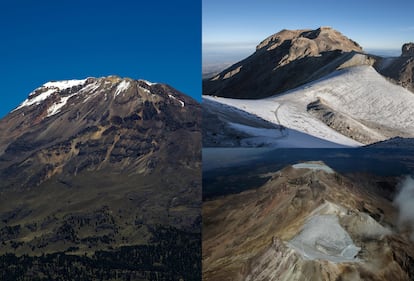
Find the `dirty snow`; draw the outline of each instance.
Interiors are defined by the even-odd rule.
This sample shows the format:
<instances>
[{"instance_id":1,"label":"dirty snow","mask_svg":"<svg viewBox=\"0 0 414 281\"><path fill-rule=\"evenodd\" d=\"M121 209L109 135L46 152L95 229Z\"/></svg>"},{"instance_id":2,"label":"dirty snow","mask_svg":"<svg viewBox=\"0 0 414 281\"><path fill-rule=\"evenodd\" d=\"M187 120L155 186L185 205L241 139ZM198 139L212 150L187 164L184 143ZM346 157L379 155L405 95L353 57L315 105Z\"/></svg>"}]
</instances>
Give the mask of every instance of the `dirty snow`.
<instances>
[{"instance_id":1,"label":"dirty snow","mask_svg":"<svg viewBox=\"0 0 414 281\"><path fill-rule=\"evenodd\" d=\"M26 99L20 106L15 109L16 110L24 107L33 105L34 104L38 104L45 100L51 95L57 92L56 89L47 89L46 91L42 93L37 96L30 99ZM29 95L30 96L33 94Z\"/></svg>"},{"instance_id":2,"label":"dirty snow","mask_svg":"<svg viewBox=\"0 0 414 281\"><path fill-rule=\"evenodd\" d=\"M67 102L72 96L77 95L75 94L72 95L64 97L61 97L60 101L55 103L51 106L48 109L48 113L47 117L49 117L56 114L56 113L60 112L61 109L65 106Z\"/></svg>"},{"instance_id":3,"label":"dirty snow","mask_svg":"<svg viewBox=\"0 0 414 281\"><path fill-rule=\"evenodd\" d=\"M361 248L355 245L349 233L362 240L367 239L380 239L385 235L391 234L391 230L383 226L366 213L355 210L351 211L344 207L328 201L326 201L310 213L300 232L291 240L286 244L299 253L304 259L311 260L319 259L326 260L336 263L343 262L359 262L360 260L356 257Z\"/></svg>"},{"instance_id":4,"label":"dirty snow","mask_svg":"<svg viewBox=\"0 0 414 281\"><path fill-rule=\"evenodd\" d=\"M260 117L270 122L290 128L315 137L343 145L352 147L361 146L362 144L337 132L325 124L316 117L307 112L307 105L319 98L327 105L337 112L350 116L357 121L363 120L365 123L378 125L402 131L414 136L414 95L407 90L388 81L379 74L370 66L354 66L337 71L323 78L282 94L263 99L252 100L223 98L207 96L203 96L204 99L214 101L231 106Z\"/></svg>"},{"instance_id":5,"label":"dirty snow","mask_svg":"<svg viewBox=\"0 0 414 281\"><path fill-rule=\"evenodd\" d=\"M148 94L152 94L152 93L149 89L139 86L138 87L146 93Z\"/></svg>"},{"instance_id":6,"label":"dirty snow","mask_svg":"<svg viewBox=\"0 0 414 281\"><path fill-rule=\"evenodd\" d=\"M338 217L334 215L315 215L306 222L301 232L289 242L290 246L300 253L304 259L311 260L319 259L328 260L336 263L343 262L358 261L356 256L361 249L354 244L350 236L346 231L339 223Z\"/></svg>"},{"instance_id":7,"label":"dirty snow","mask_svg":"<svg viewBox=\"0 0 414 281\"><path fill-rule=\"evenodd\" d=\"M349 234L339 223L339 218L347 215L347 209L343 207L330 202L325 202L311 213L299 234L289 241L288 245L299 253L304 259L309 260L321 259L330 261L335 263L346 262L354 262L359 261L356 257L361 248L356 246L352 240Z\"/></svg>"}]
</instances>

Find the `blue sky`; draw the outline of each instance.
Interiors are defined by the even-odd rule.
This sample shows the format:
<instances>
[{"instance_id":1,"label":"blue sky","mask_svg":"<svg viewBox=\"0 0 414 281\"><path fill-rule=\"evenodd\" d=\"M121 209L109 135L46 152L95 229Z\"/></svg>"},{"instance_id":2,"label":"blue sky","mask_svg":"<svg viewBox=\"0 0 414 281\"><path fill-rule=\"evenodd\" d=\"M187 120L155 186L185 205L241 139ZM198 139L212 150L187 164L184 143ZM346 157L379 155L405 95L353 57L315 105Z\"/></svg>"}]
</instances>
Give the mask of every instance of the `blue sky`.
<instances>
[{"instance_id":1,"label":"blue sky","mask_svg":"<svg viewBox=\"0 0 414 281\"><path fill-rule=\"evenodd\" d=\"M2 92L0 96L0 117L19 105L31 91L50 80L77 79L113 75L166 83L183 92L200 100L201 91L201 1L176 0L172 1L164 0L140 1L127 0L113 1L104 0L88 1L75 0L67 1L44 0L40 1L2 1L0 9L0 83Z\"/></svg>"},{"instance_id":2,"label":"blue sky","mask_svg":"<svg viewBox=\"0 0 414 281\"><path fill-rule=\"evenodd\" d=\"M356 41L366 50L379 49L400 49L404 42L414 41L414 23L412 14L414 10L414 1L409 0L403 1L399 0L389 1L359 0L338 1L306 0L283 1L273 0L203 0L202 8L203 12L202 26L203 30L203 60L207 52L214 53L252 53L256 45L268 36L284 29L297 29L310 28L314 29L320 26L330 26L338 30L346 36Z\"/></svg>"}]
</instances>

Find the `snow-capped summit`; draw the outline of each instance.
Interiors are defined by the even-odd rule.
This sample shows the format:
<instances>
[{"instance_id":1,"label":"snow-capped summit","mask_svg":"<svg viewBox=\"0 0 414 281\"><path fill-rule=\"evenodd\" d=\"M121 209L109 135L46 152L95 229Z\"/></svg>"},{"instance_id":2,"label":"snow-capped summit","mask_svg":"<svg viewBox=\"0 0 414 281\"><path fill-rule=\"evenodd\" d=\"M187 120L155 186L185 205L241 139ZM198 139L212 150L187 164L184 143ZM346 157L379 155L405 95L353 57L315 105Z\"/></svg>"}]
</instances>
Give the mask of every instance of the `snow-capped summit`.
<instances>
[{"instance_id":1,"label":"snow-capped summit","mask_svg":"<svg viewBox=\"0 0 414 281\"><path fill-rule=\"evenodd\" d=\"M58 173L77 173L85 169L99 169L113 165L114 170L131 169L144 174L156 167L156 162L151 155L165 154L168 147L175 147L174 152L183 154L178 159L185 158L194 151L190 147L198 147L200 140L198 134L200 118L199 107L196 101L165 84L112 76L98 78L89 77L85 79L47 82L33 91L19 107L0 120L0 156L12 161L0 161L0 172L4 165L8 166L25 161L29 164L15 170L16 178L10 174L1 184L9 184L14 181L26 185L34 186ZM173 139L178 138L183 139L175 144L162 141L167 135ZM187 133L187 128L191 128L192 133ZM45 158L40 155L51 155ZM39 175L33 179L33 174ZM89 159L93 154L94 160ZM95 151L87 154L86 151ZM22 175L30 173L27 177ZM52 155L51 151L57 152Z\"/></svg>"},{"instance_id":2,"label":"snow-capped summit","mask_svg":"<svg viewBox=\"0 0 414 281\"><path fill-rule=\"evenodd\" d=\"M52 116L62 111L69 104L80 102L84 102L94 96L102 94L105 100L109 98L114 99L125 94L130 91L135 92L151 100L159 98L172 97L171 92L163 96L161 91L153 90L163 84L154 83L144 80L133 80L129 78L121 78L117 76L106 76L108 77L95 78L91 77L79 80L68 80L47 82L29 94L28 98L12 111L27 110L33 110L32 106L41 107L45 118ZM177 105L183 106L184 102L176 98Z\"/></svg>"}]
</instances>

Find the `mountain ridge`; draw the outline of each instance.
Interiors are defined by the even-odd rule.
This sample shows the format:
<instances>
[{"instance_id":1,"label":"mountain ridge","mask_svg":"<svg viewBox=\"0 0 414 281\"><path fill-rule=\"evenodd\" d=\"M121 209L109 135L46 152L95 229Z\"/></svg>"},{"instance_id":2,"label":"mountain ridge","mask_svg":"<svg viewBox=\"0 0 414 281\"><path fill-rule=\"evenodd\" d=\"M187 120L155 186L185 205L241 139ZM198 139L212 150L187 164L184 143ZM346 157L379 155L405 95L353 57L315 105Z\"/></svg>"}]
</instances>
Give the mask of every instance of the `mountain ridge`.
<instances>
[{"instance_id":1,"label":"mountain ridge","mask_svg":"<svg viewBox=\"0 0 414 281\"><path fill-rule=\"evenodd\" d=\"M383 76L389 78L392 82L402 86L413 92L414 88L413 43L405 43L401 49L401 56L393 58L384 58L364 52L361 46L356 42L330 27L320 27L315 29L282 30L266 38L256 46L256 51L251 55L227 68L210 78L203 80L203 94L224 97L252 99L263 98L282 93L307 83L314 81L339 69L354 65L371 65Z\"/></svg>"},{"instance_id":2,"label":"mountain ridge","mask_svg":"<svg viewBox=\"0 0 414 281\"><path fill-rule=\"evenodd\" d=\"M414 250L410 241L410 234L400 227L395 218L399 212L392 200L397 191L396 184L398 178L377 177L370 175L344 175L332 170L321 161L290 165L271 174L271 178L261 186L233 194L222 195L207 201L203 204L203 260L203 277L207 280L220 280L224 278L233 278L233 280L267 280L271 278L278 278L282 280L301 280L306 278L314 280L390 280L411 280L413 276L412 262L414 255ZM350 249L356 250L351 254Z\"/></svg>"},{"instance_id":3,"label":"mountain ridge","mask_svg":"<svg viewBox=\"0 0 414 281\"><path fill-rule=\"evenodd\" d=\"M413 138L414 132L411 123L411 106L414 102L413 87L413 67L412 44L408 43L403 46L401 56L394 58L384 58L364 53L360 45L330 27L314 29L283 30L268 37L257 45L255 53L212 78L203 81L203 89L204 99L210 99L203 106L205 128L207 128L205 146L265 146L332 147L326 140L338 145L352 146L362 146L395 137ZM254 128L246 122L246 117L253 122L254 115L270 123L264 127ZM214 119L221 121L220 126L225 130L218 134L214 128ZM271 124L277 127L271 130Z\"/></svg>"},{"instance_id":4,"label":"mountain ridge","mask_svg":"<svg viewBox=\"0 0 414 281\"><path fill-rule=\"evenodd\" d=\"M317 29L283 30L268 37L256 46L256 50L252 55L224 70L212 78L203 81L203 94L237 98L261 98L277 94L322 77L343 64L347 60L346 53L363 53L362 48L355 42L330 27L322 27ZM329 63L336 61L329 69L320 70ZM368 58L367 63L371 63Z\"/></svg>"},{"instance_id":5,"label":"mountain ridge","mask_svg":"<svg viewBox=\"0 0 414 281\"><path fill-rule=\"evenodd\" d=\"M55 277L67 278L79 270L88 273L87 263L97 264L97 255L105 255L110 259L116 256L120 259L98 269L114 276L122 271L125 277L155 280L152 276L162 276L166 280L183 278L193 280L198 277L201 231L201 108L198 102L168 85L139 80L109 76L109 77L49 82L34 90L22 104L0 120L0 244L0 256L6 257L0 265L3 271L11 266L6 261L12 262L28 255L30 260L40 262L40 268L26 267L28 277L32 271L50 272ZM56 256L69 261L72 255L80 256L68 275L62 275ZM186 247L191 248L191 253L177 263L169 251L179 254L185 252ZM116 267L116 262L127 263L135 260L136 266L120 269ZM195 269L192 273L183 264L192 264ZM176 240L169 239L168 234Z\"/></svg>"}]
</instances>

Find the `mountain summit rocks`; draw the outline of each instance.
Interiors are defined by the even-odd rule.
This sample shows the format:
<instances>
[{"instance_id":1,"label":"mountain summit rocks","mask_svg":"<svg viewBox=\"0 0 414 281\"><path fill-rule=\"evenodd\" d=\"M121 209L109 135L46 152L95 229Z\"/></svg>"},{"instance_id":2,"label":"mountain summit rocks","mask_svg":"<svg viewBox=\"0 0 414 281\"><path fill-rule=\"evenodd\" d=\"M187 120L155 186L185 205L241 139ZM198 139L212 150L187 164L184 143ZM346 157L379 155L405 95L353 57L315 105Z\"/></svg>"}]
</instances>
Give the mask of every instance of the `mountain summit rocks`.
<instances>
[{"instance_id":1,"label":"mountain summit rocks","mask_svg":"<svg viewBox=\"0 0 414 281\"><path fill-rule=\"evenodd\" d=\"M362 52L362 48L355 42L349 39L337 31L329 27L321 27L315 30L283 30L275 34L270 36L260 43L256 48L257 51L265 49L267 51L275 49L281 46L284 48L288 47L289 53L283 57L278 66L282 66L292 61L309 56L319 56L321 53L335 50L340 50L344 52L352 52L350 51Z\"/></svg>"},{"instance_id":2,"label":"mountain summit rocks","mask_svg":"<svg viewBox=\"0 0 414 281\"><path fill-rule=\"evenodd\" d=\"M402 52L401 56L414 56L414 43L410 42L411 43L405 43L402 47Z\"/></svg>"},{"instance_id":3,"label":"mountain summit rocks","mask_svg":"<svg viewBox=\"0 0 414 281\"><path fill-rule=\"evenodd\" d=\"M203 84L203 94L237 98L261 98L277 94L296 87L319 78L331 72L353 58L357 54L362 52L362 48L355 42L330 27L321 27L314 30L309 29L293 30L283 30L263 40L256 48L256 52L247 58L235 64L209 80L205 80ZM372 64L366 58L362 64Z\"/></svg>"}]
</instances>

